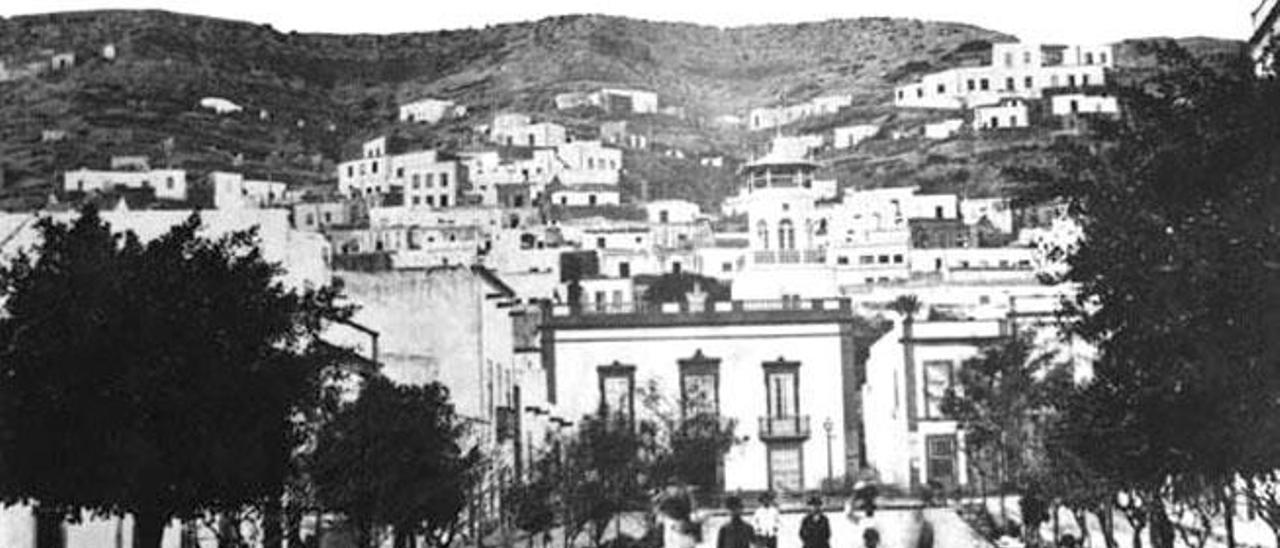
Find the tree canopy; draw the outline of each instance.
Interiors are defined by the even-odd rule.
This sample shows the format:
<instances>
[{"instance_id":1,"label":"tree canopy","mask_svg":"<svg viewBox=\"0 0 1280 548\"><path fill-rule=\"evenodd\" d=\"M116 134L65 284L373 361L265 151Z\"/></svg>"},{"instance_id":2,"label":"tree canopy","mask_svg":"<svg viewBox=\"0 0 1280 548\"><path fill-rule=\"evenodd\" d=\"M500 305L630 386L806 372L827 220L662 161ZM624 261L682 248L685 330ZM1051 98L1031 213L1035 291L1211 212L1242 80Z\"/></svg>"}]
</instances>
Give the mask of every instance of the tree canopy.
<instances>
[{"instance_id":1,"label":"tree canopy","mask_svg":"<svg viewBox=\"0 0 1280 548\"><path fill-rule=\"evenodd\" d=\"M254 230L205 239L197 215L146 244L131 233L117 234L90 207L69 226L46 219L39 222L40 244L0 270L5 315L0 322L0 457L6 472L0 476L0 497L6 502L35 501L44 509L73 515L81 511L134 515L142 546L159 546L163 526L170 519L257 504L281 494L290 454L302 436L294 412L318 393L319 371L326 363L315 350L318 332L327 319L344 317L349 311L334 304L336 294L330 290L289 291L276 279L281 268L263 259Z\"/></svg>"},{"instance_id":2,"label":"tree canopy","mask_svg":"<svg viewBox=\"0 0 1280 548\"><path fill-rule=\"evenodd\" d=\"M464 450L462 444L463 428L450 402L447 388L437 383L421 386L400 386L378 375L366 380L358 400L343 408L321 432L314 457L313 476L320 501L328 509L342 512L351 524L361 546L373 546L374 528L390 526L394 529L398 547L413 546L416 535L423 533L436 546L448 546L458 529L459 521L480 457L476 449Z\"/></svg>"}]
</instances>

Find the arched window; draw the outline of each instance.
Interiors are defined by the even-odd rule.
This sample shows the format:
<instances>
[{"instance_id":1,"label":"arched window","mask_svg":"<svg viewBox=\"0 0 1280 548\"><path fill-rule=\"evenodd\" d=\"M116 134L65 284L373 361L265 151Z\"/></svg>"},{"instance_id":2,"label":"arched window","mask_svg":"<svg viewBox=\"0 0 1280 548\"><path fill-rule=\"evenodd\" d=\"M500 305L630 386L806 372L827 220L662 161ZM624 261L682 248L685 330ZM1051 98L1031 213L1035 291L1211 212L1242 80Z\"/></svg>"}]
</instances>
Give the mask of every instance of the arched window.
<instances>
[{"instance_id":1,"label":"arched window","mask_svg":"<svg viewBox=\"0 0 1280 548\"><path fill-rule=\"evenodd\" d=\"M791 250L795 249L795 230L792 222L788 219L784 219L779 223L778 234L778 246L779 250Z\"/></svg>"},{"instance_id":2,"label":"arched window","mask_svg":"<svg viewBox=\"0 0 1280 548\"><path fill-rule=\"evenodd\" d=\"M757 234L763 248L767 250L769 247L769 233L768 226L766 221L761 220L757 224Z\"/></svg>"}]
</instances>

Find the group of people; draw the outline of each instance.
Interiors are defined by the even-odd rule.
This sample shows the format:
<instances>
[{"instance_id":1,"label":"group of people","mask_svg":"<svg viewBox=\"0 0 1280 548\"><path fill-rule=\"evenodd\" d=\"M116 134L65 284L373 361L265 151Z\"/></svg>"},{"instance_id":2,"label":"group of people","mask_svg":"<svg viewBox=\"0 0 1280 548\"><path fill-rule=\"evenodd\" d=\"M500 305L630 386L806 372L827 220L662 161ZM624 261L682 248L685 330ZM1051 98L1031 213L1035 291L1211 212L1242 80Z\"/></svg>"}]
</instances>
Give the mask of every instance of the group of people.
<instances>
[{"instance_id":1,"label":"group of people","mask_svg":"<svg viewBox=\"0 0 1280 548\"><path fill-rule=\"evenodd\" d=\"M750 525L743 517L743 505L740 498L731 495L725 502L730 515L729 521L719 529L716 548L777 548L781 519L781 514L771 493L764 493L759 500L760 504L752 516ZM831 526L823 510L823 498L814 495L808 502L809 510L801 522L799 534L803 548L830 548ZM869 520L874 514L874 498L867 502L865 494L855 493L855 497L850 501L848 518L856 523L860 521L856 508L861 507ZM862 539L864 548L878 548L880 539L878 530L869 521L863 529Z\"/></svg>"}]
</instances>

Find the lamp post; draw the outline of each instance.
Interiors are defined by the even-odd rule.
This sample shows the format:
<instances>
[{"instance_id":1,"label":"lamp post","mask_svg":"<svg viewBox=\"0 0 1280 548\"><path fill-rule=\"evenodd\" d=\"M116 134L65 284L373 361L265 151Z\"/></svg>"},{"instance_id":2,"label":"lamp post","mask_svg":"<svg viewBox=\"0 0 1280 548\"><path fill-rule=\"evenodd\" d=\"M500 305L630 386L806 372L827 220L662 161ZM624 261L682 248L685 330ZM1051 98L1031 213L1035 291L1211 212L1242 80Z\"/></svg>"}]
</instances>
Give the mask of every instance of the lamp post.
<instances>
[{"instance_id":1,"label":"lamp post","mask_svg":"<svg viewBox=\"0 0 1280 548\"><path fill-rule=\"evenodd\" d=\"M829 417L827 417L822 424L826 434L827 462L827 478L829 483L833 478L833 459L832 454L833 431L834 425L833 420Z\"/></svg>"}]
</instances>

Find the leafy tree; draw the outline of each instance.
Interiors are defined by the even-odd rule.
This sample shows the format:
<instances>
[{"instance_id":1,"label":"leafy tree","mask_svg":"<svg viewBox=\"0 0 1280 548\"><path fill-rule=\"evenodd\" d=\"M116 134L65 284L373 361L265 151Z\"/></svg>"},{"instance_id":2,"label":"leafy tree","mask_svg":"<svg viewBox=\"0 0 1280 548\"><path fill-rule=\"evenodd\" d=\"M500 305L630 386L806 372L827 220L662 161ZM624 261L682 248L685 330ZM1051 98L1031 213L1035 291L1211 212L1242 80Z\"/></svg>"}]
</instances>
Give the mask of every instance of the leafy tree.
<instances>
[{"instance_id":1,"label":"leafy tree","mask_svg":"<svg viewBox=\"0 0 1280 548\"><path fill-rule=\"evenodd\" d=\"M437 383L421 386L398 386L380 375L367 379L358 399L340 411L321 433L316 450L313 476L320 501L326 508L342 512L351 524L359 546L373 546L377 528L392 527L397 547L414 548L417 534L424 533L435 546L449 546L460 526L460 515L466 504L466 496L474 479L479 456L476 450L464 451L459 440L463 433L445 387Z\"/></svg>"},{"instance_id":2,"label":"leafy tree","mask_svg":"<svg viewBox=\"0 0 1280 548\"><path fill-rule=\"evenodd\" d=\"M1170 69L1138 87L1116 89L1126 113L1118 123L1101 126L1099 143L1065 142L1057 146L1058 160L1051 170L1021 170L1026 179L1037 182L1033 195L1063 197L1082 226L1082 239L1062 280L1079 284L1078 296L1072 304L1073 331L1099 348L1093 383L1072 401L1068 426L1071 451L1115 487L1142 501L1155 547L1168 547L1173 541L1167 510L1170 502L1198 492L1198 486L1228 484L1238 475L1251 476L1278 468L1280 444L1273 433L1278 409L1280 348L1274 334L1280 331L1280 184L1280 89L1274 81L1254 82L1246 67L1226 75L1206 69L1178 47L1170 46L1159 54Z\"/></svg>"},{"instance_id":3,"label":"leafy tree","mask_svg":"<svg viewBox=\"0 0 1280 548\"><path fill-rule=\"evenodd\" d=\"M686 295L694 291L695 286L708 295L708 302L729 300L730 296L730 287L725 283L713 278L691 273L682 272L664 274L651 280L645 279L637 281L648 282L648 287L643 296L644 302L654 305L659 305L663 303L685 303Z\"/></svg>"},{"instance_id":4,"label":"leafy tree","mask_svg":"<svg viewBox=\"0 0 1280 548\"><path fill-rule=\"evenodd\" d=\"M288 291L276 278L281 269L263 258L253 230L210 239L198 235L202 224L196 215L145 245L133 233L115 234L91 207L69 226L46 219L37 224L43 240L0 270L0 283L6 315L0 321L0 451L0 497L7 503L34 501L44 510L73 516L85 511L107 514L133 514L138 546L159 547L164 526L173 518L190 519L205 513L279 502L288 468L288 458L301 438L295 410L309 405L326 358L315 352L317 335L327 319L345 316L332 290Z\"/></svg>"},{"instance_id":5,"label":"leafy tree","mask_svg":"<svg viewBox=\"0 0 1280 548\"><path fill-rule=\"evenodd\" d=\"M588 531L593 545L599 547L608 527L619 513L634 507L644 500L646 491L643 479L646 475L647 467L644 456L649 445L651 427L639 428L628 416L603 412L582 418L576 436L565 445L565 457L559 473L561 523L565 528L566 542L573 542L583 531Z\"/></svg>"},{"instance_id":6,"label":"leafy tree","mask_svg":"<svg viewBox=\"0 0 1280 548\"><path fill-rule=\"evenodd\" d=\"M503 497L504 505L516 527L530 533L533 538L548 534L555 522L555 499L558 463L549 455L544 455L531 464L530 479L526 482L518 483L509 488Z\"/></svg>"},{"instance_id":7,"label":"leafy tree","mask_svg":"<svg viewBox=\"0 0 1280 548\"><path fill-rule=\"evenodd\" d=\"M1031 437L1039 432L1036 416L1047 411L1047 402L1042 382L1059 376L1052 352L1039 352L1029 334L1025 333L984 348L979 356L964 362L955 374L956 384L947 390L942 402L942 412L958 421L965 434L966 444L980 454L993 458L995 462L979 463L995 470L1002 483L1020 489L1027 488L1031 461L1036 458L1028 453L1038 449ZM1004 489L1001 493L1001 509L1005 513Z\"/></svg>"}]
</instances>

